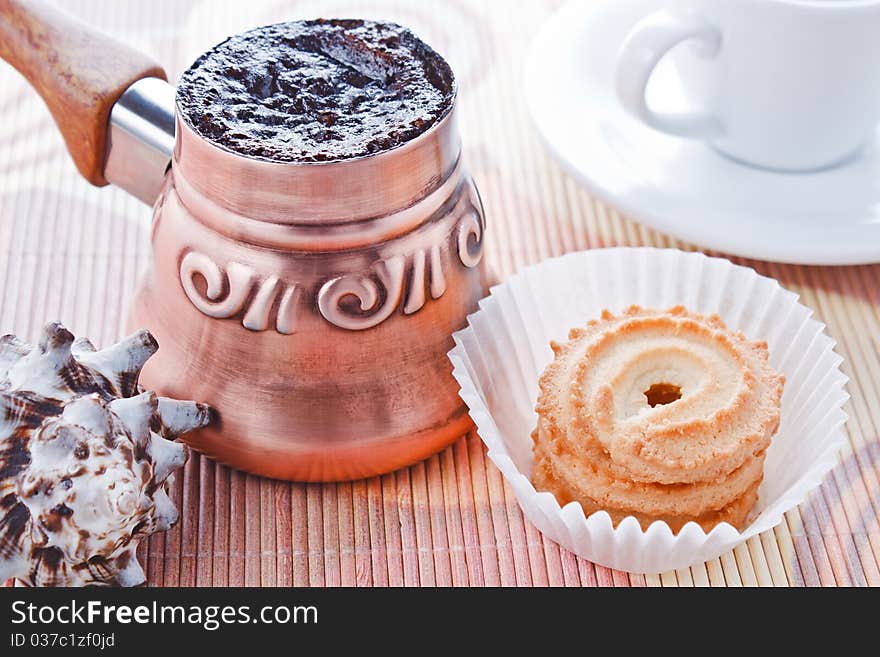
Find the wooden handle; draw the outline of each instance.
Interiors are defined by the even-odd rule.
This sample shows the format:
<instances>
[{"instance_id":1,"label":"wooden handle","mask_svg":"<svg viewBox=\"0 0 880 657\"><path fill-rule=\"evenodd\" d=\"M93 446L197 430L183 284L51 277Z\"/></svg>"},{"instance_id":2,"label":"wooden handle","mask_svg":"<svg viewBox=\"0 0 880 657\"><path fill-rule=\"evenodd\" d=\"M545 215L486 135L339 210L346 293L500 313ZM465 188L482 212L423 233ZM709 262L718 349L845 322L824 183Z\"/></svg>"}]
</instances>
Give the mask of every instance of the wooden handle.
<instances>
[{"instance_id":1,"label":"wooden handle","mask_svg":"<svg viewBox=\"0 0 880 657\"><path fill-rule=\"evenodd\" d=\"M94 185L101 186L108 184L103 172L106 155L108 123L112 106L132 83L147 76L167 79L161 67L149 57L66 14L38 0L0 0L0 56L20 72L43 98L62 134L70 153L82 175Z\"/></svg>"}]
</instances>

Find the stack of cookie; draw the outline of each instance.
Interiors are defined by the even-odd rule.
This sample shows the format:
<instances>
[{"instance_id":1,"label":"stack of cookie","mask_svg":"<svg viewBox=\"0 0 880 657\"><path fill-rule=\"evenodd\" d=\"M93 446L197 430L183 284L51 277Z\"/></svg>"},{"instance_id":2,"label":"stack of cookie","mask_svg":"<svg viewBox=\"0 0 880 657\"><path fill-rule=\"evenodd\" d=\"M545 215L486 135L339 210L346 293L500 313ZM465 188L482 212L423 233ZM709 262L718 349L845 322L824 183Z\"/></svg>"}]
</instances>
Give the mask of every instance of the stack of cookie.
<instances>
[{"instance_id":1,"label":"stack of cookie","mask_svg":"<svg viewBox=\"0 0 880 657\"><path fill-rule=\"evenodd\" d=\"M708 531L721 521L742 528L757 499L766 449L777 429L784 377L769 366L766 342L749 342L742 333L729 330L719 317L691 313L679 306L665 312L632 307L617 317L607 311L583 328L573 329L566 344L552 344L556 357L541 376L537 427L533 434L535 459L532 480L537 490L551 491L562 505L577 500L588 514L605 509L615 524L628 515L636 517L644 529L655 520L667 522L675 533L687 522L694 521Z\"/></svg>"}]
</instances>

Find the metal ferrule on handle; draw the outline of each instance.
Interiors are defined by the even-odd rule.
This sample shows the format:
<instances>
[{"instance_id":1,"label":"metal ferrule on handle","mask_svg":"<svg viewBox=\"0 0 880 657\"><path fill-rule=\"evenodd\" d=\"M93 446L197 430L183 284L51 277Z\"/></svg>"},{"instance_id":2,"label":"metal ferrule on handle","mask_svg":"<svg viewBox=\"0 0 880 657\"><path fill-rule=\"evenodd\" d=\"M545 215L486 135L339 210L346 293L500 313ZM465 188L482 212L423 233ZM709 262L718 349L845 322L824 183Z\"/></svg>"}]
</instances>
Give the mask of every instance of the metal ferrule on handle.
<instances>
[{"instance_id":1,"label":"metal ferrule on handle","mask_svg":"<svg viewBox=\"0 0 880 657\"><path fill-rule=\"evenodd\" d=\"M109 182L120 187L145 203L152 205L158 196L170 163L175 141L174 88L166 82L157 78L144 78L133 83L122 95L112 108L110 116L107 157L105 163L104 175Z\"/></svg>"}]
</instances>

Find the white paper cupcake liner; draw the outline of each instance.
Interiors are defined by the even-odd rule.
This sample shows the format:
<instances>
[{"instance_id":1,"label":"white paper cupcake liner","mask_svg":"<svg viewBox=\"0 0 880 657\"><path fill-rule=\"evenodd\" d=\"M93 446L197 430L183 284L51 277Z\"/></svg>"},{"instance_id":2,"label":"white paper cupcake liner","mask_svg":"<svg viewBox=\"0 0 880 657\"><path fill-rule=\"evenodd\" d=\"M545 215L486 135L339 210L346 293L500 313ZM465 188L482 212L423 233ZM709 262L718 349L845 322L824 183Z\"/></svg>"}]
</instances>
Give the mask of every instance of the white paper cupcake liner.
<instances>
[{"instance_id":1,"label":"white paper cupcake liner","mask_svg":"<svg viewBox=\"0 0 880 657\"><path fill-rule=\"evenodd\" d=\"M513 489L526 517L546 535L579 556L607 567L639 573L658 573L710 560L781 522L784 513L799 504L836 463L845 439L846 378L839 368L842 358L833 351L835 343L795 296L773 280L723 259L668 249L640 248L608 248L568 254L528 268L495 287L469 320L469 326L454 335L455 346L449 355L465 402L492 459ZM730 328L743 331L748 338L767 340L771 365L786 376L779 430L768 450L753 522L741 532L724 522L707 534L696 523L689 523L675 536L665 522L655 522L644 532L634 518L625 518L615 529L605 511L587 517L576 501L561 507L550 492L537 492L529 480L533 460L530 434L536 423L535 405L540 374L553 357L550 340L566 341L569 330L599 316L605 307L615 314L634 304L661 309L681 304L701 314L718 313Z\"/></svg>"}]
</instances>

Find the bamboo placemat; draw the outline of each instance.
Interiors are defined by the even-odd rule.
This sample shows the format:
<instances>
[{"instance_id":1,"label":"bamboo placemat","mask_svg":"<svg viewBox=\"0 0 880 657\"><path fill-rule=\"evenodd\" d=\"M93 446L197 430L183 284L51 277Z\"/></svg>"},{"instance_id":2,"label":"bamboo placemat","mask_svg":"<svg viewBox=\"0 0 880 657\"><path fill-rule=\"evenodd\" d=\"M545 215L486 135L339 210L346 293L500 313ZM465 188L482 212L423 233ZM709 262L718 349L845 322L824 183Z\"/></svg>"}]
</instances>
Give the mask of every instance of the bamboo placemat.
<instances>
[{"instance_id":1,"label":"bamboo placemat","mask_svg":"<svg viewBox=\"0 0 880 657\"><path fill-rule=\"evenodd\" d=\"M880 585L880 402L880 266L819 268L737 260L797 291L837 341L852 398L847 406L849 442L836 469L802 506L788 514L784 523L710 563L653 577L635 576L594 565L556 546L526 521L476 435L463 437L447 450L415 466L379 478L338 484L289 484L242 474L193 455L173 492L182 511L180 525L141 548L151 585L549 585L596 586ZM462 127L467 163L480 188L490 224L486 257L500 279L528 264L569 251L611 245L648 245L694 249L627 219L581 190L544 152L530 126L519 91L527 44L559 1L457 0L413 3L406 0L320 1L69 0L58 4L157 57L173 79L203 50L232 32L263 23L318 15L386 18L407 24L448 57L460 80ZM0 63L0 333L12 332L32 340L46 321L58 318L77 333L105 345L123 334L127 304L149 256L149 210L117 189L92 189L79 178L42 103L11 68Z\"/></svg>"}]
</instances>

